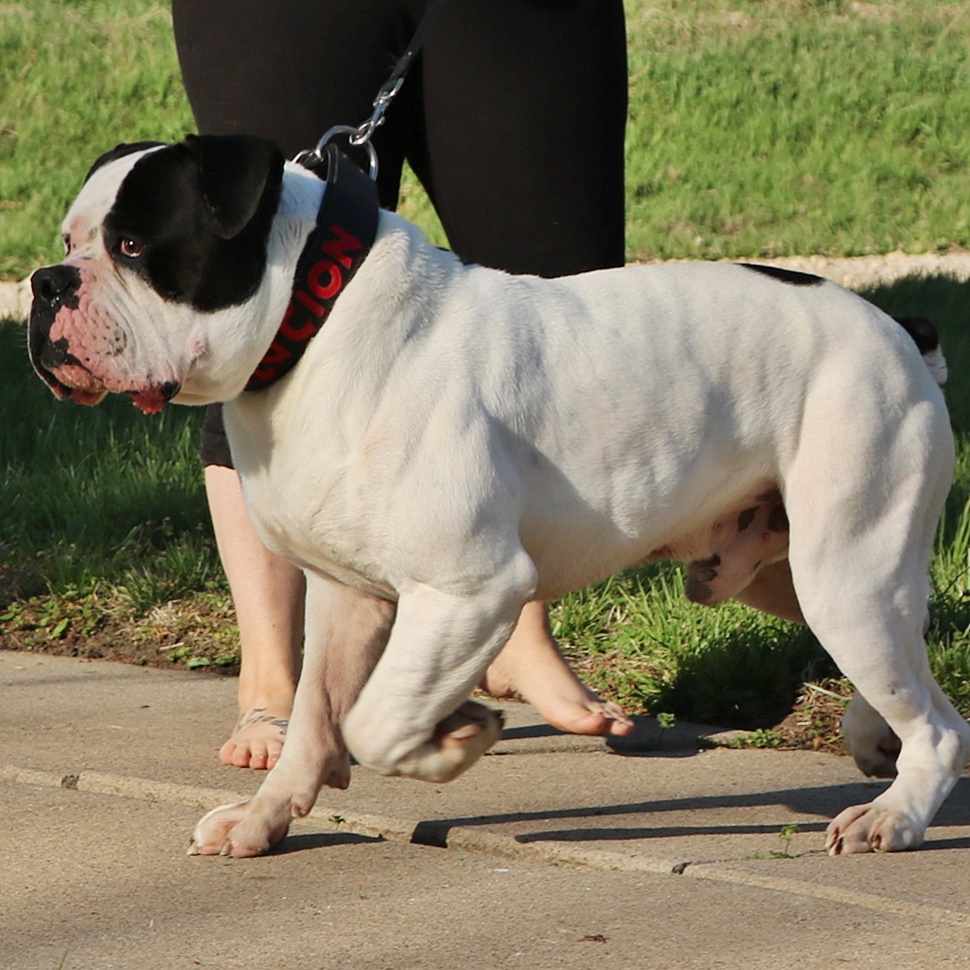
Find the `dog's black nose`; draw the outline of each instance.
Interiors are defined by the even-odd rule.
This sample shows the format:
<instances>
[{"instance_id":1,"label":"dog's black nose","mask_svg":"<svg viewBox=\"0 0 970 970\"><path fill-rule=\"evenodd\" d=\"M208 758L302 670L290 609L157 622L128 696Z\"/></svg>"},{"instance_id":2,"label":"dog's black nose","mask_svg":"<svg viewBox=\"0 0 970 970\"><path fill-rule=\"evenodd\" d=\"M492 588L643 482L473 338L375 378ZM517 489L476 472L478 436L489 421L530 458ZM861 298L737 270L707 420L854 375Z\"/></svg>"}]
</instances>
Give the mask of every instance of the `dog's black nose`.
<instances>
[{"instance_id":1,"label":"dog's black nose","mask_svg":"<svg viewBox=\"0 0 970 970\"><path fill-rule=\"evenodd\" d=\"M78 288L81 281L80 272L74 267L61 264L40 268L31 276L31 286L33 294L35 300L48 305L63 302L66 296Z\"/></svg>"}]
</instances>

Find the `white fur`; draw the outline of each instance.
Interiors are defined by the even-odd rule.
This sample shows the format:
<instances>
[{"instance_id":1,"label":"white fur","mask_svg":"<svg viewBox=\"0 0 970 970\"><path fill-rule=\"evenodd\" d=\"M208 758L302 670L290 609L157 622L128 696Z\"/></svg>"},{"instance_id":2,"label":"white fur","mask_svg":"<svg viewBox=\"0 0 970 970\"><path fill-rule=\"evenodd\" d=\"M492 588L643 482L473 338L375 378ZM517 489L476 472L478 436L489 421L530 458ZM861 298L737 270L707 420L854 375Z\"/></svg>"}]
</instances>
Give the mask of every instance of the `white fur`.
<instances>
[{"instance_id":1,"label":"white fur","mask_svg":"<svg viewBox=\"0 0 970 970\"><path fill-rule=\"evenodd\" d=\"M719 529L770 489L781 490L790 523L789 568L761 572L759 583L780 575L787 596L879 715L863 716L858 748L873 748L887 724L902 742L897 779L869 805L848 809L831 824L826 842L833 853L915 846L968 759L970 730L931 678L922 634L933 535L952 474L953 443L942 395L909 336L888 316L834 283L797 287L732 264L696 264L634 267L548 281L462 265L397 216L382 212L376 244L296 370L266 391L238 394L274 334L288 299L289 278L319 201L319 184L289 167L263 287L247 305L206 315L185 313L114 269L118 326L141 348L130 369L175 371L187 404L227 398L226 423L251 515L266 543L306 569L309 585L306 667L282 758L250 805L205 817L194 837L197 851L260 852L282 835L290 814L307 811L322 783L343 779L343 737L360 762L380 772L441 780L467 767L495 735L487 714L465 710L462 722L484 726L467 744L443 737L435 728L457 709L506 640L523 603L593 583L624 567L663 556L698 558L717 549ZM83 194L68 220L98 219L97 210ZM758 606L775 601L753 583L737 594ZM864 766L886 760L868 749L856 755ZM96 246L83 258L102 260Z\"/></svg>"}]
</instances>

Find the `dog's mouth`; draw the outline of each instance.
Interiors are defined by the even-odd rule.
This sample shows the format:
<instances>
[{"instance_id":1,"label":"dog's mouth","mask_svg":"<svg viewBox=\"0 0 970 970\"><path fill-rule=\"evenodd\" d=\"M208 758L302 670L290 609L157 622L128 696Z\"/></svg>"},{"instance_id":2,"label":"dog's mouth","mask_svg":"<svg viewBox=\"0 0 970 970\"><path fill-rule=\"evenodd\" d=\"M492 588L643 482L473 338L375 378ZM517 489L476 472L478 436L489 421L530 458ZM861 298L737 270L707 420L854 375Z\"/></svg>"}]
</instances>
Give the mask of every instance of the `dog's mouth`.
<instances>
[{"instance_id":1,"label":"dog's mouth","mask_svg":"<svg viewBox=\"0 0 970 970\"><path fill-rule=\"evenodd\" d=\"M133 404L146 415L159 413L168 402L179 393L181 386L177 381L167 381L159 383L152 383L140 388L113 388L64 350L60 362L53 368L45 361L35 361L35 369L59 400L71 400L80 405L96 406L112 391L129 396Z\"/></svg>"},{"instance_id":2,"label":"dog's mouth","mask_svg":"<svg viewBox=\"0 0 970 970\"><path fill-rule=\"evenodd\" d=\"M61 400L69 399L84 405L96 405L107 395L108 391L104 384L81 363L67 348L67 340L47 341L41 349L31 345L31 359L38 374L50 388L57 398Z\"/></svg>"}]
</instances>

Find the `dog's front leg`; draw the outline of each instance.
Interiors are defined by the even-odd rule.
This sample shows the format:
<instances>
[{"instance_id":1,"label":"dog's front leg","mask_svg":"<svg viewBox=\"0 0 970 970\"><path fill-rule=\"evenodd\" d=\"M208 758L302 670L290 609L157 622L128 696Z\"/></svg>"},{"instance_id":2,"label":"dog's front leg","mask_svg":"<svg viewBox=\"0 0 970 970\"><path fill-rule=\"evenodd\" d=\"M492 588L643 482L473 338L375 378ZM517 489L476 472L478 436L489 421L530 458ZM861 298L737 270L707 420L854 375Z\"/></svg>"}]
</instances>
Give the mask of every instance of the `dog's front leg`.
<instances>
[{"instance_id":1,"label":"dog's front leg","mask_svg":"<svg viewBox=\"0 0 970 970\"><path fill-rule=\"evenodd\" d=\"M309 813L323 784L344 789L349 783L349 761L339 724L351 708L386 643L395 610L393 603L365 595L326 577L308 574L305 658L282 755L251 801L216 808L199 821L190 844L190 854L219 854L239 857L263 854L286 834L292 818Z\"/></svg>"},{"instance_id":2,"label":"dog's front leg","mask_svg":"<svg viewBox=\"0 0 970 970\"><path fill-rule=\"evenodd\" d=\"M419 583L402 590L395 621L386 650L343 725L348 746L359 762L382 774L406 776L433 782L449 781L468 768L501 734L501 721L496 712L466 699L509 637L521 609L534 588L535 576L531 562L523 554L516 567L505 570L503 576L477 585L474 592L451 593Z\"/></svg>"}]
</instances>

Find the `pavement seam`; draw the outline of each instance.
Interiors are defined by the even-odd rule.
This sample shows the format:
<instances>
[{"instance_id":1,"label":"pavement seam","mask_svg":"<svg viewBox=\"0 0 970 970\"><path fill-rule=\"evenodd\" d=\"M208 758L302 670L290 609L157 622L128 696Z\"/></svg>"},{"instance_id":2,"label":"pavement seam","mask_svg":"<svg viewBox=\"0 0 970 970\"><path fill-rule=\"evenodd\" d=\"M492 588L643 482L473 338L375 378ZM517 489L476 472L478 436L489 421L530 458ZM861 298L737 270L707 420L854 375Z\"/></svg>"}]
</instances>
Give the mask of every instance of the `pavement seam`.
<instances>
[{"instance_id":1,"label":"pavement seam","mask_svg":"<svg viewBox=\"0 0 970 970\"><path fill-rule=\"evenodd\" d=\"M328 824L333 832L339 831L370 838L529 860L550 865L568 865L605 871L644 872L663 875L684 875L702 880L742 885L785 894L814 898L916 920L959 926L970 926L970 914L927 904L902 901L856 890L734 869L731 864L745 860L727 860L672 863L669 859L591 849L560 841L533 842L521 841L515 836L485 831L469 825L451 825L444 821L412 821L391 816L351 812L318 805L308 814L311 819ZM11 765L0 765L0 782L58 788L186 806L208 811L215 804L244 801L251 796L231 791L150 780L92 770L73 773L40 770Z\"/></svg>"}]
</instances>

